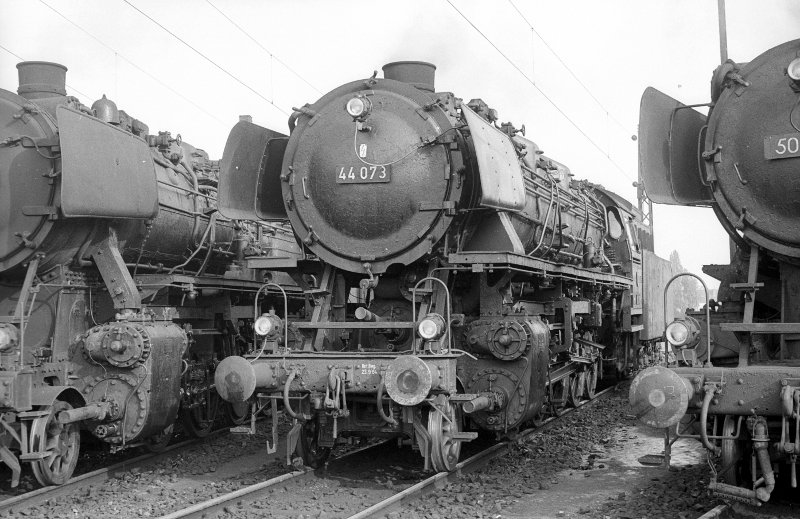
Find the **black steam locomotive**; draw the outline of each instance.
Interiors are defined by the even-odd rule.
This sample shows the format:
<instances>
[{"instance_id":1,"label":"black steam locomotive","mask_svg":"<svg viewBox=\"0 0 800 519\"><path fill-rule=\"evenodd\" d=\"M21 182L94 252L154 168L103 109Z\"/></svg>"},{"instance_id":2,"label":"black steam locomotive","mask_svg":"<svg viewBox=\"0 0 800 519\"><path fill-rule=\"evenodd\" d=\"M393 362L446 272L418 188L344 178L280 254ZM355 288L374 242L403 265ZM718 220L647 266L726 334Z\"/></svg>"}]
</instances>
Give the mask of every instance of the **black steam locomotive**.
<instances>
[{"instance_id":1,"label":"black steam locomotive","mask_svg":"<svg viewBox=\"0 0 800 519\"><path fill-rule=\"evenodd\" d=\"M19 63L19 95L0 89L0 368L0 459L12 469L12 486L17 486L22 462L30 463L37 479L44 485L64 483L72 474L78 459L81 426L116 449L145 444L157 449L167 443L179 415L186 431L199 437L208 433L221 406L212 384L215 366L224 355L243 354L252 343L256 296L268 273L245 268L244 254L291 256L301 252L291 232L280 226L246 224L221 217L215 208L219 162L167 132L150 134L147 125L125 113L104 97L89 108L65 93L65 66L43 62ZM243 420L248 406L225 406L230 420Z\"/></svg>"},{"instance_id":2,"label":"black steam locomotive","mask_svg":"<svg viewBox=\"0 0 800 519\"><path fill-rule=\"evenodd\" d=\"M640 130L641 172L649 198L658 203L712 207L732 241L731 264L704 266L703 272L720 280L719 297L700 312L691 312L666 326L665 336L680 362L677 368L654 367L640 373L632 384L630 396L633 408L645 423L669 430L672 437L697 437L711 453L719 457L721 468L713 476L710 488L721 496L756 504L769 500L778 483L797 489L797 457L800 452L800 202L794 193L800 160L800 39L772 48L745 65L727 61L714 71L711 83L711 100L708 117L651 88L642 98Z\"/></svg>"},{"instance_id":3,"label":"black steam locomotive","mask_svg":"<svg viewBox=\"0 0 800 519\"><path fill-rule=\"evenodd\" d=\"M536 418L592 395L605 366L619 374L636 365L645 323L643 312L643 261L659 261L652 253L652 236L638 209L600 186L574 179L568 167L546 156L511 123L499 124L497 112L479 98L468 102L434 88L434 65L420 62L399 62L384 66L384 79L373 77L339 86L314 103L294 110L289 137L242 120L232 131L221 163L220 213L236 219L289 221L307 256L297 261L248 256L248 267L292 271L306 298L303 305L261 318L258 354L225 358L216 370L216 388L229 403L254 400L258 410L280 401L295 421L287 443L311 467L321 465L336 442L354 436L395 437L421 451L428 469L451 470L458 461L461 443L476 437L463 424L503 435Z\"/></svg>"}]
</instances>

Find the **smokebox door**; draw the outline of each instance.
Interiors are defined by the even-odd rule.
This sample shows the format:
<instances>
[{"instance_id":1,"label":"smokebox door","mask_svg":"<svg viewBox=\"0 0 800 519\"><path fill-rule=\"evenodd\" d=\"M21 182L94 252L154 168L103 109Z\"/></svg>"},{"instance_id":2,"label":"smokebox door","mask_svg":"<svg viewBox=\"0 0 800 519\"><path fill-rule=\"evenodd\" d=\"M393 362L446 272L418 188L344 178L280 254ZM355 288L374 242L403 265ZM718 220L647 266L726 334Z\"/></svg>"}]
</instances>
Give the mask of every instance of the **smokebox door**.
<instances>
[{"instance_id":1,"label":"smokebox door","mask_svg":"<svg viewBox=\"0 0 800 519\"><path fill-rule=\"evenodd\" d=\"M87 115L64 106L58 106L57 111L61 150L62 172L61 205L63 214L68 217L124 218L153 219L158 213L158 189L154 164L148 145L142 139Z\"/></svg>"}]
</instances>

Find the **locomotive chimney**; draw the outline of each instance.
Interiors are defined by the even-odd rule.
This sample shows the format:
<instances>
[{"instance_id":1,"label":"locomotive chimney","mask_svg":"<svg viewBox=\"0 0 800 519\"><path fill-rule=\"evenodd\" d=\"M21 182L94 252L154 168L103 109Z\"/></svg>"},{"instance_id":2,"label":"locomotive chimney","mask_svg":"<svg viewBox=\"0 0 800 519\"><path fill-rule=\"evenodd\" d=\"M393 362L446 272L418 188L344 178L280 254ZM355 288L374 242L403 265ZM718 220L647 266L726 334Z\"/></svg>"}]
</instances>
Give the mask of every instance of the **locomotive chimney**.
<instances>
[{"instance_id":1,"label":"locomotive chimney","mask_svg":"<svg viewBox=\"0 0 800 519\"><path fill-rule=\"evenodd\" d=\"M419 89L430 92L435 92L434 87L434 83L436 66L428 62L414 61L399 61L384 65L382 68L384 74L384 78L404 82L410 84Z\"/></svg>"},{"instance_id":2,"label":"locomotive chimney","mask_svg":"<svg viewBox=\"0 0 800 519\"><path fill-rule=\"evenodd\" d=\"M65 84L65 80L67 68L64 66L56 63L40 61L25 61L17 64L19 81L18 94L28 99L38 99L66 95Z\"/></svg>"}]
</instances>

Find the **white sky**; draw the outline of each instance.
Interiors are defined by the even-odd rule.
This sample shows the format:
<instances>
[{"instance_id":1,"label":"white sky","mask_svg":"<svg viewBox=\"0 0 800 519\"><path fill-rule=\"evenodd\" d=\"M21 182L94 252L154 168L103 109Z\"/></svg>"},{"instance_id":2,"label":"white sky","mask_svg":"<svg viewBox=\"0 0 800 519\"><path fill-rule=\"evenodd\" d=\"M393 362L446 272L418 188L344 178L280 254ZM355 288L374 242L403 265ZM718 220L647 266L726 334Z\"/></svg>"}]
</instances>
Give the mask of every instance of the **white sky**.
<instances>
[{"instance_id":1,"label":"white sky","mask_svg":"<svg viewBox=\"0 0 800 519\"><path fill-rule=\"evenodd\" d=\"M257 123L286 133L286 113L345 82L366 77L387 62L404 59L429 61L437 65L436 89L450 91L467 100L479 96L499 111L501 120L526 125L527 137L538 143L549 156L569 166L577 177L600 183L635 202L636 191L631 185L637 174L637 143L630 138L637 130L639 101L645 86L652 86L688 104L708 102L710 73L719 62L716 0L513 0L527 23L507 0L450 0L465 15L594 141L594 145L576 129L445 0L127 0L261 95L255 94L121 0L0 0L0 47L0 87L17 90L16 59L55 61L67 65L68 92L88 105L105 93L129 114L149 124L151 132L169 130L220 159L228 132L242 114L251 114ZM727 0L729 57L743 63L781 42L800 37L800 2L793 0ZM702 264L728 262L728 240L710 209L656 206L656 251L665 258L676 248L685 266L698 273ZM600 102L585 91L532 31L528 21ZM223 12L257 41L250 40L218 11ZM56 9L92 36L74 26L46 5Z\"/></svg>"}]
</instances>

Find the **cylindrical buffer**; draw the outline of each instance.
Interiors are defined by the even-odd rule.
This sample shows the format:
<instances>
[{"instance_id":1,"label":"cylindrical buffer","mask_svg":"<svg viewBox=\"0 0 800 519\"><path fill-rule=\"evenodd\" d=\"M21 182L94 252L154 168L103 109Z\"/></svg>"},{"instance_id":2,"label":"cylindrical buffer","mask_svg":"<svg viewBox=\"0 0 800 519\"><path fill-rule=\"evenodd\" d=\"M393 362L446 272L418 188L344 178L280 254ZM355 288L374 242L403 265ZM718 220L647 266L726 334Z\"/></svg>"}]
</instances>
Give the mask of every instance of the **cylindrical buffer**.
<instances>
[{"instance_id":1,"label":"cylindrical buffer","mask_svg":"<svg viewBox=\"0 0 800 519\"><path fill-rule=\"evenodd\" d=\"M256 388L273 388L277 386L277 381L274 375L271 365L265 362L258 362L254 363L240 356L233 356L223 359L217 367L215 373L215 387L220 396L228 402L244 402L252 396Z\"/></svg>"}]
</instances>

